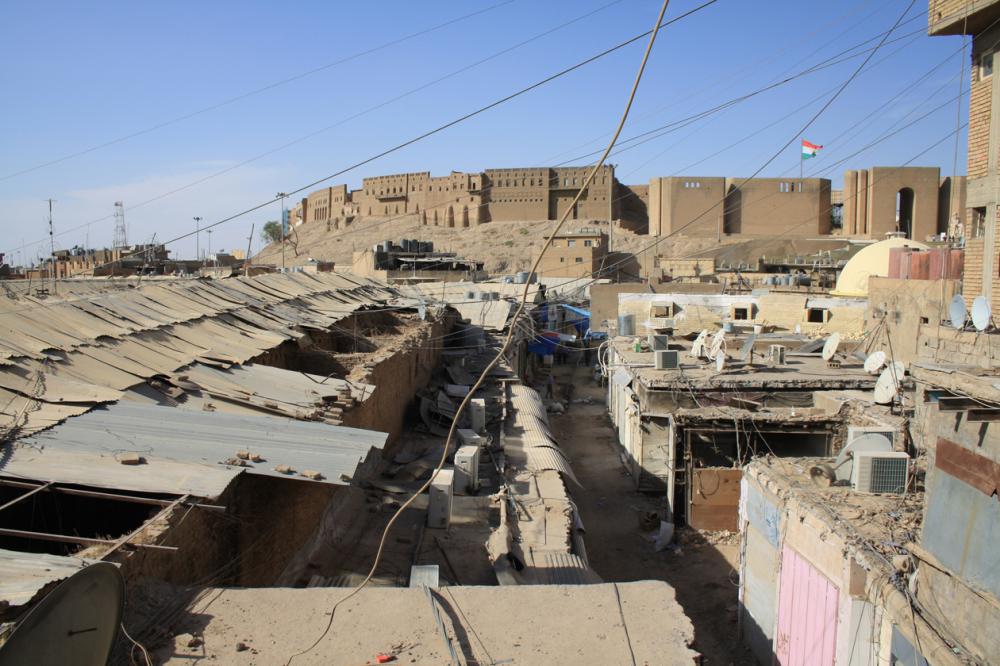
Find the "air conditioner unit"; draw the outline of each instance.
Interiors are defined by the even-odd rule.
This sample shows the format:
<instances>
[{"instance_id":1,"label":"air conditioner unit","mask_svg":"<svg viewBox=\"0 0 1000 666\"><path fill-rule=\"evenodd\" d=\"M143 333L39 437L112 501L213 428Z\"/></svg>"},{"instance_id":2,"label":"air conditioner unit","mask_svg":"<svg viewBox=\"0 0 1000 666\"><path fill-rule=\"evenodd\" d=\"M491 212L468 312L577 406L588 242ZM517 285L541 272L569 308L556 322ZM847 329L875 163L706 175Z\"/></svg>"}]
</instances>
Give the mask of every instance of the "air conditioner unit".
<instances>
[{"instance_id":1,"label":"air conditioner unit","mask_svg":"<svg viewBox=\"0 0 1000 666\"><path fill-rule=\"evenodd\" d=\"M780 366L786 364L786 347L783 345L771 345L770 344L768 354L771 366Z\"/></svg>"},{"instance_id":2,"label":"air conditioner unit","mask_svg":"<svg viewBox=\"0 0 1000 666\"><path fill-rule=\"evenodd\" d=\"M475 430L461 428L456 431L462 446L473 446L480 447L486 444L485 438L478 434Z\"/></svg>"},{"instance_id":3,"label":"air conditioner unit","mask_svg":"<svg viewBox=\"0 0 1000 666\"><path fill-rule=\"evenodd\" d=\"M889 441L890 445L894 444L894 437L896 431L888 426L881 425L877 426L864 426L848 425L847 442L849 444L857 438L866 434L875 434L884 436Z\"/></svg>"},{"instance_id":4,"label":"air conditioner unit","mask_svg":"<svg viewBox=\"0 0 1000 666\"><path fill-rule=\"evenodd\" d=\"M427 520L427 526L431 528L440 528L445 529L449 527L452 508L454 474L453 470L441 470L434 477L429 489L429 494Z\"/></svg>"},{"instance_id":5,"label":"air conditioner unit","mask_svg":"<svg viewBox=\"0 0 1000 666\"><path fill-rule=\"evenodd\" d=\"M857 452L854 456L852 475L852 486L855 491L869 493L882 493L901 494L905 492L907 487L909 466L909 455L903 452L883 452L879 453L865 452Z\"/></svg>"},{"instance_id":6,"label":"air conditioner unit","mask_svg":"<svg viewBox=\"0 0 1000 666\"><path fill-rule=\"evenodd\" d=\"M675 369L679 368L679 352L675 350L660 350L654 352L655 362L655 368L660 370L671 369Z\"/></svg>"},{"instance_id":7,"label":"air conditioner unit","mask_svg":"<svg viewBox=\"0 0 1000 666\"><path fill-rule=\"evenodd\" d=\"M479 446L462 446L456 452L454 458L454 489L457 494L473 494L479 490L479 465L481 449Z\"/></svg>"},{"instance_id":8,"label":"air conditioner unit","mask_svg":"<svg viewBox=\"0 0 1000 666\"><path fill-rule=\"evenodd\" d=\"M668 349L670 336L669 335L650 333L647 337L648 342L653 351L662 351Z\"/></svg>"},{"instance_id":9,"label":"air conditioner unit","mask_svg":"<svg viewBox=\"0 0 1000 666\"><path fill-rule=\"evenodd\" d=\"M470 400L469 409L472 430L478 433L484 432L486 428L486 403L485 399L478 398Z\"/></svg>"}]
</instances>

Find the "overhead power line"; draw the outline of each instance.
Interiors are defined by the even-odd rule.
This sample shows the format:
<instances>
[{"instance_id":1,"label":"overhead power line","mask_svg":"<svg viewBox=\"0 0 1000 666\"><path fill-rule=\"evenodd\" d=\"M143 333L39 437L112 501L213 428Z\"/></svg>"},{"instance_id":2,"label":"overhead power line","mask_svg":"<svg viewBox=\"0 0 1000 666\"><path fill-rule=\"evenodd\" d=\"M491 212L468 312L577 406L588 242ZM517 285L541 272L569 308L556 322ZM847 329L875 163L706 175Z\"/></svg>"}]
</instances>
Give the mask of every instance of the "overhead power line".
<instances>
[{"instance_id":1,"label":"overhead power line","mask_svg":"<svg viewBox=\"0 0 1000 666\"><path fill-rule=\"evenodd\" d=\"M1 176L0 181L6 180L73 159L154 132L158 130L235 103L248 98L308 77L337 66L377 52L483 14L512 3L517 0L504 0L497 3L384 43L352 54L331 62L265 85L205 107L89 147Z\"/></svg>"},{"instance_id":2,"label":"overhead power line","mask_svg":"<svg viewBox=\"0 0 1000 666\"><path fill-rule=\"evenodd\" d=\"M480 388L492 371L502 360L512 344L517 326L511 324L500 349L482 371L456 410L439 459L429 478L398 507L383 530L373 562L364 580L347 595L336 602L332 607L325 627L319 637L308 647L290 656L286 666L296 657L310 652L328 635L334 621L336 609L344 602L360 593L365 588L375 575L390 531L397 520L416 499L429 488L438 472L444 467L458 428L460 416L467 407L476 391ZM626 122L633 103L647 63L670 0L664 0L660 12L652 30L648 32L649 40L623 112L614 133L603 154L590 171L574 199L565 209L560 219L548 236L531 270L536 270L553 239L564 224L610 153ZM518 306L511 319L516 323L523 314L527 304L530 285L526 283Z\"/></svg>"},{"instance_id":3,"label":"overhead power line","mask_svg":"<svg viewBox=\"0 0 1000 666\"><path fill-rule=\"evenodd\" d=\"M507 95L434 128L330 174L287 192L285 196L291 196L313 188L325 182L389 155L433 136L533 91L639 41L649 36L655 31L678 22L715 4L718 0L707 0L701 4L649 30L628 39ZM206 231L266 207L278 201L278 197L273 197L202 227L200 231ZM165 241L161 245L169 245L194 235L198 232L187 232ZM117 261L140 253L132 252L121 256ZM99 268L116 262L106 262L93 268Z\"/></svg>"}]
</instances>

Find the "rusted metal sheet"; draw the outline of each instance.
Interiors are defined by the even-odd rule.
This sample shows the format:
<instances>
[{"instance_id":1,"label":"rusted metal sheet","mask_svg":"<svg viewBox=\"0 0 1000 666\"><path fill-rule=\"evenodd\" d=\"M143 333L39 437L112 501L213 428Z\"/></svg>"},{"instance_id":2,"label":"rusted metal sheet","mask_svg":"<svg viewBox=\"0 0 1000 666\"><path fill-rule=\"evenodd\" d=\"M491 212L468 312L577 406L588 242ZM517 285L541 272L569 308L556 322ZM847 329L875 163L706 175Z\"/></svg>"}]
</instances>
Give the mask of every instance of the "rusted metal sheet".
<instances>
[{"instance_id":1,"label":"rusted metal sheet","mask_svg":"<svg viewBox=\"0 0 1000 666\"><path fill-rule=\"evenodd\" d=\"M1000 488L1000 464L993 461L944 438L938 438L935 456L935 466L949 475L966 483L988 496L996 494Z\"/></svg>"},{"instance_id":2,"label":"rusted metal sheet","mask_svg":"<svg viewBox=\"0 0 1000 666\"><path fill-rule=\"evenodd\" d=\"M838 617L839 593L838 588L792 548L785 546L782 551L782 561L780 577L777 630L775 640L775 661L782 666L834 666Z\"/></svg>"},{"instance_id":3,"label":"rusted metal sheet","mask_svg":"<svg viewBox=\"0 0 1000 666\"><path fill-rule=\"evenodd\" d=\"M1000 541L1000 504L995 497L983 493L981 489L953 476L939 465L929 475L927 493L927 513L923 526L921 545L929 551L946 567L973 587L1000 598L1000 570L997 566L997 545Z\"/></svg>"},{"instance_id":4,"label":"rusted metal sheet","mask_svg":"<svg viewBox=\"0 0 1000 666\"><path fill-rule=\"evenodd\" d=\"M741 475L741 469L717 468L697 468L692 470L688 518L690 525L698 529L738 531L738 509Z\"/></svg>"}]
</instances>

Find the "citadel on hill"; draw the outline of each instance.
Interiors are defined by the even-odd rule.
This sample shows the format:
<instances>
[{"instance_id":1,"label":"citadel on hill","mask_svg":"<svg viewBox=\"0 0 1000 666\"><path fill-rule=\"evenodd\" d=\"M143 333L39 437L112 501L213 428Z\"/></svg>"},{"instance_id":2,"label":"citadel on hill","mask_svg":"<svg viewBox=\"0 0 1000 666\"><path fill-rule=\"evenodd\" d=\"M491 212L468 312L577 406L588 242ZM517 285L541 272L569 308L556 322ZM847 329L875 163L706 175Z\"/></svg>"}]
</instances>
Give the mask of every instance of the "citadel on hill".
<instances>
[{"instance_id":1,"label":"citadel on hill","mask_svg":"<svg viewBox=\"0 0 1000 666\"><path fill-rule=\"evenodd\" d=\"M835 234L857 238L882 238L890 232L914 239L953 233L955 225L965 222L965 178L942 178L938 167L879 167L845 172L845 190L833 190L829 178L754 178L678 176L652 178L648 185L627 185L617 181L614 165L603 166L570 214L570 219L618 221L621 227L649 235L721 236L770 236L813 237ZM364 178L360 189L350 190L344 183L314 191L290 207L288 225L324 223L330 231L344 229L358 217L418 216L422 225L458 228L494 222L556 219L569 206L590 170L588 166L489 169L479 172L454 172L436 178L426 171Z\"/></svg>"}]
</instances>

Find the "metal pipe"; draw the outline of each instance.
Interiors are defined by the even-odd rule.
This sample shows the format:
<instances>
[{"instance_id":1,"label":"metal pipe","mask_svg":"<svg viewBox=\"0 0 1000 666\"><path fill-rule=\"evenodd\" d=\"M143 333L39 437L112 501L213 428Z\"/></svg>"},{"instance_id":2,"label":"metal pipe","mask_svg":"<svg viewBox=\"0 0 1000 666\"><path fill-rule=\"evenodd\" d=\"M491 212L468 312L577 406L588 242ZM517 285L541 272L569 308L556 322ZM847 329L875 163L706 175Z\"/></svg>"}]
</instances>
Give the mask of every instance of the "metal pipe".
<instances>
[{"instance_id":1,"label":"metal pipe","mask_svg":"<svg viewBox=\"0 0 1000 666\"><path fill-rule=\"evenodd\" d=\"M83 545L101 545L116 544L111 540L101 539L35 532L5 528L0 528L0 535L59 542L72 543ZM130 546L157 550L176 551L178 547L165 546L150 544L137 544L127 544Z\"/></svg>"},{"instance_id":2,"label":"metal pipe","mask_svg":"<svg viewBox=\"0 0 1000 666\"><path fill-rule=\"evenodd\" d=\"M47 488L53 484L50 482L34 488L28 492L0 506L0 511L1 511L13 505L18 503L34 494Z\"/></svg>"},{"instance_id":3,"label":"metal pipe","mask_svg":"<svg viewBox=\"0 0 1000 666\"><path fill-rule=\"evenodd\" d=\"M65 494L84 497L122 501L168 507L174 500L167 500L86 490L55 486L46 488L50 491L60 492ZM39 484L0 478L0 486L6 486L31 489L37 488ZM225 512L226 506L204 504L193 502L184 502L185 505L207 510Z\"/></svg>"}]
</instances>

